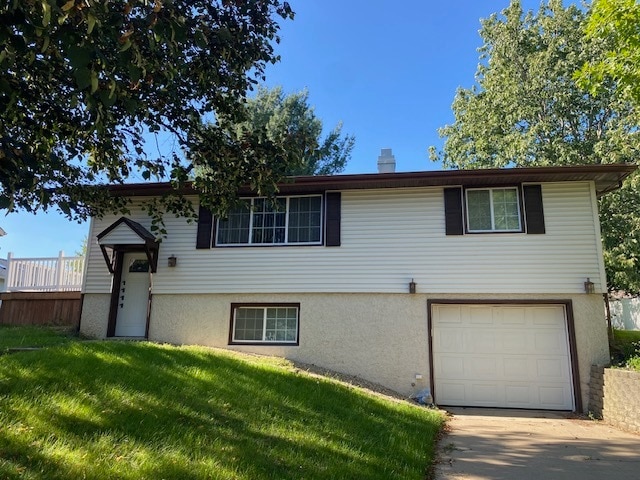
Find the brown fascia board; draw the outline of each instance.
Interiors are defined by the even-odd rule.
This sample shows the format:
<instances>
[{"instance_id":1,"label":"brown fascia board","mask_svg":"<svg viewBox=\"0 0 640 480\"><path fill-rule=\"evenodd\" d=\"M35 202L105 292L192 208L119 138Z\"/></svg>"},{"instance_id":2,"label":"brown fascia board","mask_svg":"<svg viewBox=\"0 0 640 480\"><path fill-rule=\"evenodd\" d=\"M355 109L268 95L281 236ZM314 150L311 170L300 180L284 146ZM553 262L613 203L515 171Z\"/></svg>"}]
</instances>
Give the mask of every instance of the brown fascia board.
<instances>
[{"instance_id":1,"label":"brown fascia board","mask_svg":"<svg viewBox=\"0 0 640 480\"><path fill-rule=\"evenodd\" d=\"M551 167L532 167L497 169L456 170L361 174L290 177L279 185L279 193L300 193L339 190L421 187L428 186L447 186L462 185L466 186L509 185L524 183L562 182L571 181L594 181L599 196L619 188L626 177L636 170L636 165L628 164L605 164L599 165ZM188 184L180 190L174 190L171 183L156 183L112 185L108 187L114 196L156 196L170 193L193 194L198 193ZM245 187L240 190L239 194L252 194L251 188Z\"/></svg>"},{"instance_id":2,"label":"brown fascia board","mask_svg":"<svg viewBox=\"0 0 640 480\"><path fill-rule=\"evenodd\" d=\"M148 244L155 242L155 237L143 226L139 223L125 217L121 217L100 233L96 236L98 240L102 239L105 236L112 231L118 226L123 223L127 225L132 231Z\"/></svg>"}]
</instances>

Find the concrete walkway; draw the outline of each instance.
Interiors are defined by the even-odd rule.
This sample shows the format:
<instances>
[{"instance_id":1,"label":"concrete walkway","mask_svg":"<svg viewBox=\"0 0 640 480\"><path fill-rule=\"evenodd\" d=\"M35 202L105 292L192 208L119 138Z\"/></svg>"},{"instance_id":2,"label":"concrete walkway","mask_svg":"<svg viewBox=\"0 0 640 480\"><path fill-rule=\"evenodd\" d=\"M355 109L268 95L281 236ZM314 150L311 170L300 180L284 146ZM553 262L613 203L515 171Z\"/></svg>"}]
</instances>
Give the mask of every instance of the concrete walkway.
<instances>
[{"instance_id":1,"label":"concrete walkway","mask_svg":"<svg viewBox=\"0 0 640 480\"><path fill-rule=\"evenodd\" d=\"M601 422L575 418L573 415L559 412L508 410L468 408L449 408L448 430L439 443L439 459L435 469L435 480L514 480L567 479L594 480L598 479L640 480L640 436L618 430Z\"/></svg>"}]
</instances>

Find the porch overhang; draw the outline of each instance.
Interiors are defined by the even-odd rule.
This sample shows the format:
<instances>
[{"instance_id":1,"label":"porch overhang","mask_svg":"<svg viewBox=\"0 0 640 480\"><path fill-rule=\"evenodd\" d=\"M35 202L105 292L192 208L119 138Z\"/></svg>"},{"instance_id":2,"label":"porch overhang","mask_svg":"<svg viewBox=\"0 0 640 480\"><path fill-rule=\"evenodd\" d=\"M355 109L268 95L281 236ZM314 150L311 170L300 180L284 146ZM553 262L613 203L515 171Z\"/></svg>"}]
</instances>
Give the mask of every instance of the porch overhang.
<instances>
[{"instance_id":1,"label":"porch overhang","mask_svg":"<svg viewBox=\"0 0 640 480\"><path fill-rule=\"evenodd\" d=\"M148 259L151 273L155 273L157 269L159 247L160 243L155 238L145 227L140 224L125 217L119 219L97 235L97 239L109 272L113 274L115 271L115 252L129 252L140 251L145 253Z\"/></svg>"}]
</instances>

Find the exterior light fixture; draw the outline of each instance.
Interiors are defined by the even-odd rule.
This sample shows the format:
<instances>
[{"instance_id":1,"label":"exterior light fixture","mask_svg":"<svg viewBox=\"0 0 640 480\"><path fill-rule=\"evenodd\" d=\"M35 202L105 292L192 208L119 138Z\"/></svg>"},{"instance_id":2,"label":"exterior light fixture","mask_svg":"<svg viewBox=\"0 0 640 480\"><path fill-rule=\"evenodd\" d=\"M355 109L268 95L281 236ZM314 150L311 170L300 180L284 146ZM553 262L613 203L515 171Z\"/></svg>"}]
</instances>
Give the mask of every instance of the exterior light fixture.
<instances>
[{"instance_id":1,"label":"exterior light fixture","mask_svg":"<svg viewBox=\"0 0 640 480\"><path fill-rule=\"evenodd\" d=\"M415 294L416 292L416 283L413 278L409 284L409 293L411 294Z\"/></svg>"},{"instance_id":2,"label":"exterior light fixture","mask_svg":"<svg viewBox=\"0 0 640 480\"><path fill-rule=\"evenodd\" d=\"M177 259L175 255L170 255L172 256L168 257L168 267L176 267L177 263Z\"/></svg>"},{"instance_id":3,"label":"exterior light fixture","mask_svg":"<svg viewBox=\"0 0 640 480\"><path fill-rule=\"evenodd\" d=\"M584 283L584 287L585 293L589 294L593 294L595 291L595 286L593 282L592 283L588 277L587 279Z\"/></svg>"}]
</instances>

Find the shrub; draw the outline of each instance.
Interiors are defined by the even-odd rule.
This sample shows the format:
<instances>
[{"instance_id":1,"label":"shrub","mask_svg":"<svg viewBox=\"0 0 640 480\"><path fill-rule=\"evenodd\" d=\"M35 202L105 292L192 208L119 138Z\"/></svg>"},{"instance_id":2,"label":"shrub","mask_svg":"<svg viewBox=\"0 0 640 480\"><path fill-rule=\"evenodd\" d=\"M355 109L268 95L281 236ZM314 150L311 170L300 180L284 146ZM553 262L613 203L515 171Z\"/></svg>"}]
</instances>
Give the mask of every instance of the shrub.
<instances>
[{"instance_id":1,"label":"shrub","mask_svg":"<svg viewBox=\"0 0 640 480\"><path fill-rule=\"evenodd\" d=\"M630 365L640 365L640 331L636 331L614 330L610 345L611 359L611 364L615 366L639 369ZM635 358L634 362L630 361Z\"/></svg>"}]
</instances>

